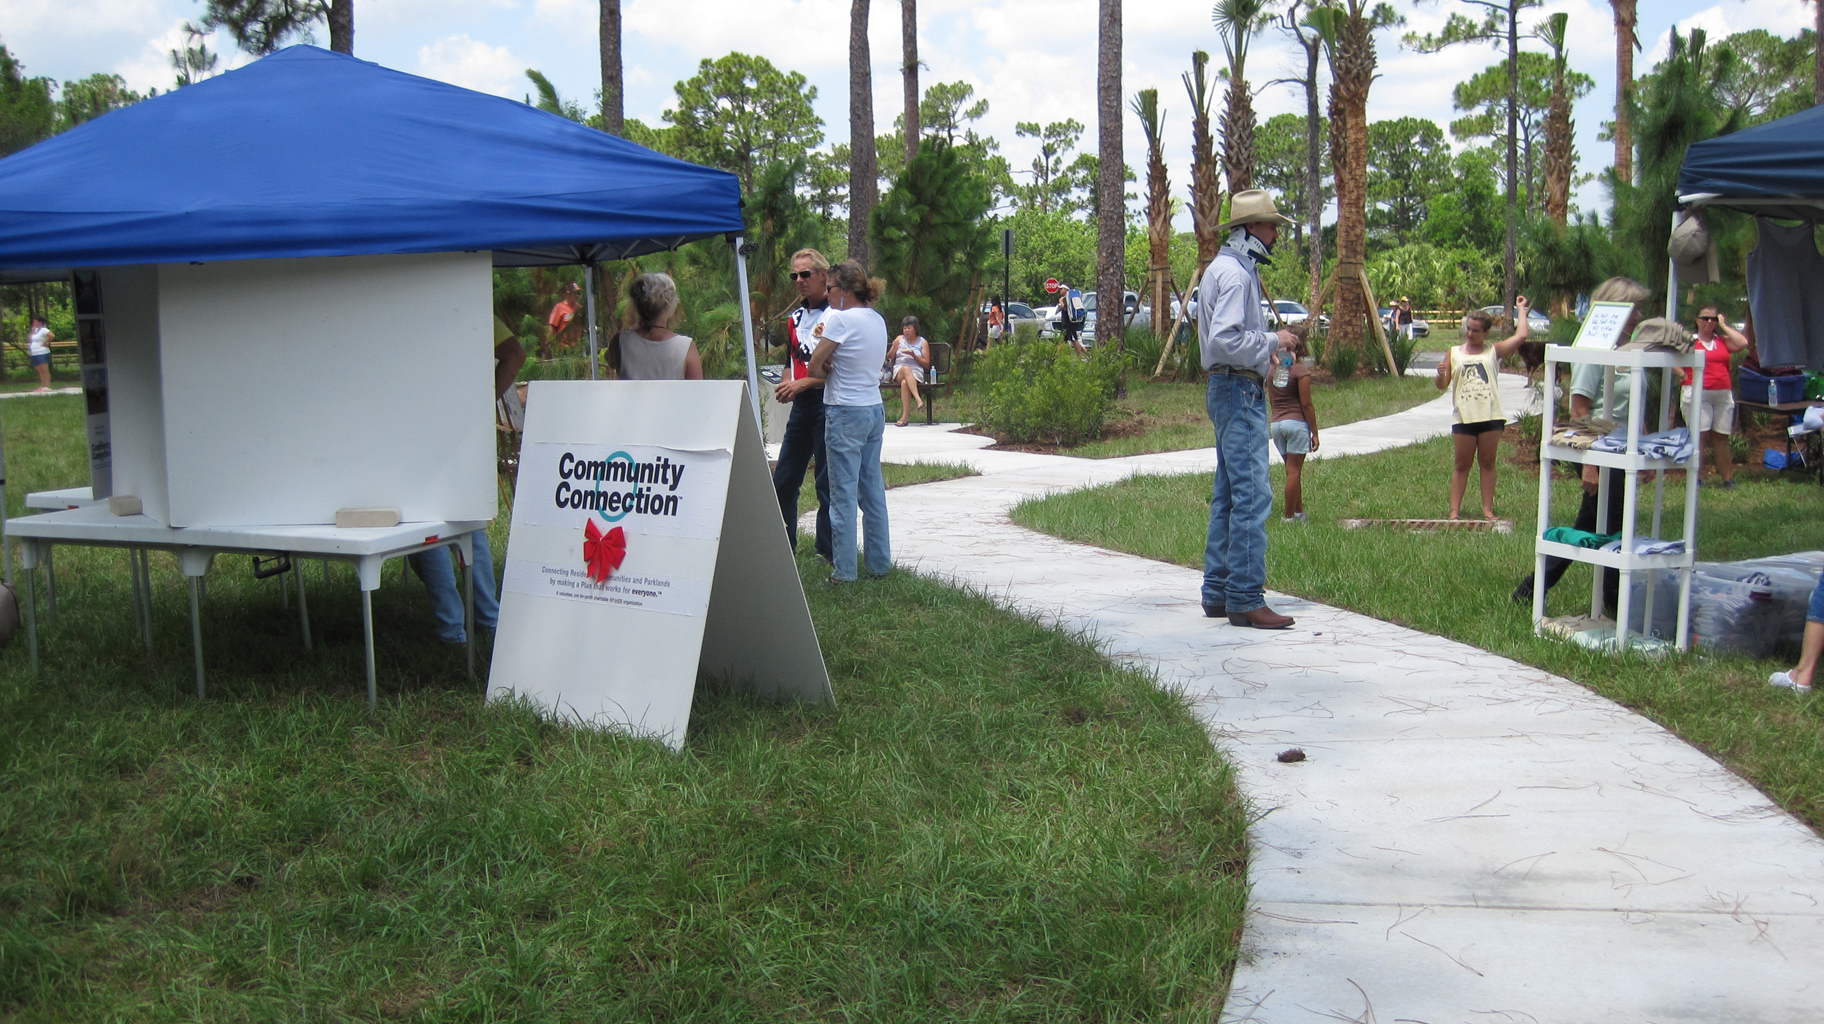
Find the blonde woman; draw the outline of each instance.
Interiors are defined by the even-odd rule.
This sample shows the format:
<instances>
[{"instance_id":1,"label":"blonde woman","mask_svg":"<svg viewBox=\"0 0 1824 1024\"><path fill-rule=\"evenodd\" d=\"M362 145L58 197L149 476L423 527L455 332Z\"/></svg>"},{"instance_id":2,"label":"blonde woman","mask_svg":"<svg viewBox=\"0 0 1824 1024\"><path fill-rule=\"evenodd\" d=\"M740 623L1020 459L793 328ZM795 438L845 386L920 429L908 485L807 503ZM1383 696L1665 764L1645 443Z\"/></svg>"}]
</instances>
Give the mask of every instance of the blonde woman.
<instances>
[{"instance_id":1,"label":"blonde woman","mask_svg":"<svg viewBox=\"0 0 1824 1024\"><path fill-rule=\"evenodd\" d=\"M647 272L635 278L629 288L630 305L639 322L638 329L621 332L617 337L620 377L626 380L702 380L703 371L700 357L692 339L671 330L669 326L679 306L675 282L668 274Z\"/></svg>"}]
</instances>

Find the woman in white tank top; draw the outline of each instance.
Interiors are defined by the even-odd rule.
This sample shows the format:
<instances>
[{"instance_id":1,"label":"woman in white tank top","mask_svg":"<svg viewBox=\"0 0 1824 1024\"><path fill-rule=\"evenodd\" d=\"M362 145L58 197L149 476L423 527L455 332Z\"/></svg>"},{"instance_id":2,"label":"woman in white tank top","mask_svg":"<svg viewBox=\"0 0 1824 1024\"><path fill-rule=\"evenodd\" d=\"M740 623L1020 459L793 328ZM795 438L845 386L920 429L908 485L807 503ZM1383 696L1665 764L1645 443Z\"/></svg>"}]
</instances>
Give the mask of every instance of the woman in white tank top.
<instances>
[{"instance_id":1,"label":"woman in white tank top","mask_svg":"<svg viewBox=\"0 0 1824 1024\"><path fill-rule=\"evenodd\" d=\"M702 380L703 372L700 357L691 338L671 331L668 326L678 307L678 297L674 280L664 273L648 273L637 276L629 287L630 303L640 323L639 329L621 332L617 337L620 378L626 380Z\"/></svg>"}]
</instances>

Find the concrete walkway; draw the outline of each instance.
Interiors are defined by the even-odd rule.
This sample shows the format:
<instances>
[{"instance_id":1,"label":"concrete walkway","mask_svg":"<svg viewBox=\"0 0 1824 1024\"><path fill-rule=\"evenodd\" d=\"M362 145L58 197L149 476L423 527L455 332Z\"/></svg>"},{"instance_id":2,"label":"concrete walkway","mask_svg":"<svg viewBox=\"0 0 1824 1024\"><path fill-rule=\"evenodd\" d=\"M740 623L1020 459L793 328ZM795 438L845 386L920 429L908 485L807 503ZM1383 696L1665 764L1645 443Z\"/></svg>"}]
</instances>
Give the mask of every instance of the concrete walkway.
<instances>
[{"instance_id":1,"label":"concrete walkway","mask_svg":"<svg viewBox=\"0 0 1824 1024\"><path fill-rule=\"evenodd\" d=\"M1824 842L1746 783L1660 727L1565 679L1449 640L1274 593L1272 606L1299 619L1291 632L1259 633L1200 616L1200 572L1040 535L1010 523L1007 511L1020 500L1149 473L1209 472L1213 449L1098 461L980 450L989 441L943 427L887 427L887 461L967 461L981 476L889 491L896 561L908 568L965 583L1018 610L1094 636L1109 654L1155 671L1163 684L1185 692L1232 763L1254 811L1250 912L1224 1020L1271 1022L1816 1022L1824 1013ZM1448 431L1449 407L1440 400L1396 416L1323 430L1324 457L1370 452ZM1524 405L1519 378L1503 374L1503 401L1511 411ZM1309 760L1282 765L1275 755L1297 745Z\"/></svg>"}]
</instances>

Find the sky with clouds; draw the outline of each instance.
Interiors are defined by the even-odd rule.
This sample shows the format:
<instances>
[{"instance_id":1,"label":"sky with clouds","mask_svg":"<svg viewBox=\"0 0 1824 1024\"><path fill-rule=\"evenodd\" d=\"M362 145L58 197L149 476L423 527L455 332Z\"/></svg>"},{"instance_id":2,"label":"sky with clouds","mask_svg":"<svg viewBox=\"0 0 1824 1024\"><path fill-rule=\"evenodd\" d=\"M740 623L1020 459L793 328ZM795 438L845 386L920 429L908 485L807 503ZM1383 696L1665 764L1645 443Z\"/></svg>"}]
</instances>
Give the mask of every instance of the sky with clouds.
<instances>
[{"instance_id":1,"label":"sky with clouds","mask_svg":"<svg viewBox=\"0 0 1824 1024\"><path fill-rule=\"evenodd\" d=\"M1016 169L1030 163L1036 149L1014 134L1014 122L1076 119L1088 126L1084 141L1092 147L1095 133L1096 0L920 0L918 7L922 83L964 80L991 104L982 129L997 138ZM596 0L356 0L355 55L390 67L513 98L531 93L526 68L545 72L563 95L591 107L600 82ZM817 89L815 106L834 139L846 141L849 0L623 0L626 113L656 126L674 98L673 84L692 75L699 61L739 49L804 74ZM201 0L0 0L0 40L31 74L71 80L100 71L118 73L135 89L171 86L168 51L184 43L184 22L200 17ZM1188 103L1180 79L1195 48L1222 55L1209 15L1212 0L1154 0L1125 5L1123 93L1156 86L1167 118L1167 155L1175 191L1184 189L1189 163ZM1479 11L1460 0L1394 0L1407 25L1378 37L1379 75L1369 98L1371 120L1417 115L1448 125L1451 87L1501 58L1494 47L1470 45L1427 56L1403 49L1398 38L1406 31L1436 31L1452 11ZM1569 14L1570 63L1597 83L1574 110L1582 172L1608 167L1613 150L1596 136L1614 107L1613 23L1606 0L1550 0L1525 16L1528 25L1560 10ZM1640 6L1638 74L1666 52L1668 30L1702 26L1716 36L1757 27L1790 36L1813 22L1805 0L1645 0ZM1305 109L1301 87L1264 84L1275 78L1303 76L1303 53L1284 33L1270 30L1258 37L1248 61L1259 119ZM901 107L899 3L874 2L870 30L877 129L888 128ZM1141 165L1146 142L1131 112L1124 121L1128 164ZM213 43L228 68L248 61L222 34ZM1604 205L1593 184L1576 197L1586 210ZM314 40L327 46L326 28Z\"/></svg>"}]
</instances>

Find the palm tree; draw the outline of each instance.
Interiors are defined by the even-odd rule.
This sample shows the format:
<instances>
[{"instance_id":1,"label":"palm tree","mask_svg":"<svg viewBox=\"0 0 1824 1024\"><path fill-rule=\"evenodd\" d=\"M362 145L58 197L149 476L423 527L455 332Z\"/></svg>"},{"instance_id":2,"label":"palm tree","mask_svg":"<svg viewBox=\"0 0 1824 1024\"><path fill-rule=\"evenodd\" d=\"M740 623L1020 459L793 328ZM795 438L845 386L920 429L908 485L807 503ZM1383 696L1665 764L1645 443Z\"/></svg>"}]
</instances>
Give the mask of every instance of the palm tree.
<instances>
[{"instance_id":1,"label":"palm tree","mask_svg":"<svg viewBox=\"0 0 1824 1024\"><path fill-rule=\"evenodd\" d=\"M1336 289L1336 310L1327 345L1330 351L1360 350L1364 345L1369 317L1374 314L1363 291L1362 269L1366 255L1367 101L1377 62L1372 33L1376 20L1367 0L1343 0L1342 5L1315 8L1307 20L1325 39L1332 77L1328 106L1330 149L1338 203Z\"/></svg>"},{"instance_id":2,"label":"palm tree","mask_svg":"<svg viewBox=\"0 0 1824 1024\"><path fill-rule=\"evenodd\" d=\"M1097 187L1098 255L1098 344L1106 344L1111 337L1115 340L1117 352L1124 354L1126 208L1121 93L1122 13L1121 0L1098 0L1098 183ZM1117 380L1117 397L1125 397L1125 360L1121 360L1122 371Z\"/></svg>"},{"instance_id":3,"label":"palm tree","mask_svg":"<svg viewBox=\"0 0 1824 1024\"><path fill-rule=\"evenodd\" d=\"M1815 44L1814 67L1814 105L1824 105L1824 0L1813 0L1815 25L1814 36Z\"/></svg>"},{"instance_id":4,"label":"palm tree","mask_svg":"<svg viewBox=\"0 0 1824 1024\"><path fill-rule=\"evenodd\" d=\"M1194 51L1192 71L1182 76L1193 110L1192 135L1191 213L1198 246L1198 264L1194 281L1200 281L1206 267L1215 257L1222 241L1217 229L1221 221L1222 192L1214 150L1209 117L1211 95L1208 85L1207 69L1209 57L1205 51Z\"/></svg>"},{"instance_id":5,"label":"palm tree","mask_svg":"<svg viewBox=\"0 0 1824 1024\"><path fill-rule=\"evenodd\" d=\"M905 151L905 165L909 168L917 155L920 139L920 94L918 84L917 30L916 21L916 0L901 0L902 12L902 71L904 102L903 128Z\"/></svg>"},{"instance_id":6,"label":"palm tree","mask_svg":"<svg viewBox=\"0 0 1824 1024\"><path fill-rule=\"evenodd\" d=\"M869 224L878 196L877 167L872 100L871 67L868 37L869 0L852 0L849 54L850 76L850 118L851 122L848 245L849 257L867 266L869 254Z\"/></svg>"},{"instance_id":7,"label":"palm tree","mask_svg":"<svg viewBox=\"0 0 1824 1024\"><path fill-rule=\"evenodd\" d=\"M1173 289L1169 257L1169 250L1172 233L1170 196L1168 174L1163 155L1163 115L1158 107L1158 89L1144 89L1135 96L1131 108L1139 118L1148 143L1147 184L1147 229L1149 249L1148 293L1156 330L1163 323Z\"/></svg>"},{"instance_id":8,"label":"palm tree","mask_svg":"<svg viewBox=\"0 0 1824 1024\"><path fill-rule=\"evenodd\" d=\"M1641 47L1636 31L1637 19L1636 0L1609 0L1614 16L1616 40L1616 100L1614 130L1615 155L1613 169L1616 180L1629 185L1633 180L1632 160L1633 150L1631 108L1633 84L1633 53Z\"/></svg>"},{"instance_id":9,"label":"palm tree","mask_svg":"<svg viewBox=\"0 0 1824 1024\"><path fill-rule=\"evenodd\" d=\"M1553 50L1551 99L1544 125L1544 143L1545 213L1554 222L1562 226L1567 222L1570 178L1573 168L1571 104L1566 79L1566 54L1568 13L1552 14L1540 27L1539 34Z\"/></svg>"},{"instance_id":10,"label":"palm tree","mask_svg":"<svg viewBox=\"0 0 1824 1024\"><path fill-rule=\"evenodd\" d=\"M1226 109L1219 120L1223 141L1223 164L1230 194L1252 188L1252 176L1255 164L1254 132L1256 122L1245 72L1245 64L1251 35L1263 22L1267 0L1218 0L1211 14L1229 62Z\"/></svg>"},{"instance_id":11,"label":"palm tree","mask_svg":"<svg viewBox=\"0 0 1824 1024\"><path fill-rule=\"evenodd\" d=\"M1321 217L1322 176L1320 147L1321 127L1318 104L1318 75L1323 46L1322 36L1314 29L1308 32L1297 16L1300 4L1316 0L1295 0L1283 17L1284 26L1297 40L1306 53L1306 69L1302 84L1305 92L1307 109L1306 124L1307 159L1304 192L1305 196L1306 236L1310 240L1307 253L1308 267L1308 307L1314 311L1320 303L1322 289L1322 250Z\"/></svg>"},{"instance_id":12,"label":"palm tree","mask_svg":"<svg viewBox=\"0 0 1824 1024\"><path fill-rule=\"evenodd\" d=\"M602 85L601 98L602 131L618 136L624 133L623 73L621 47L621 13L619 0L599 0L599 41Z\"/></svg>"}]
</instances>

